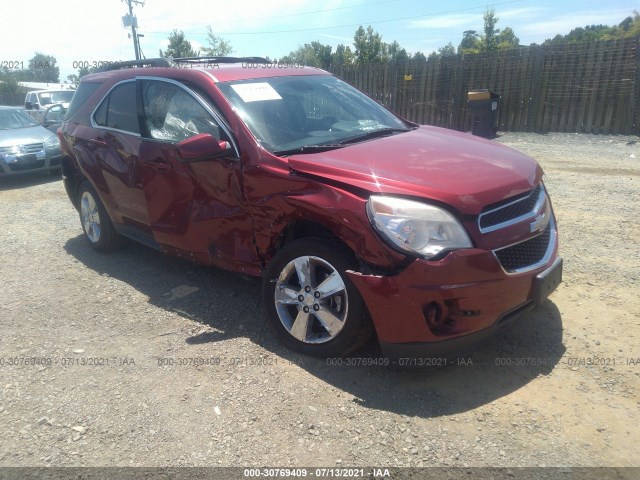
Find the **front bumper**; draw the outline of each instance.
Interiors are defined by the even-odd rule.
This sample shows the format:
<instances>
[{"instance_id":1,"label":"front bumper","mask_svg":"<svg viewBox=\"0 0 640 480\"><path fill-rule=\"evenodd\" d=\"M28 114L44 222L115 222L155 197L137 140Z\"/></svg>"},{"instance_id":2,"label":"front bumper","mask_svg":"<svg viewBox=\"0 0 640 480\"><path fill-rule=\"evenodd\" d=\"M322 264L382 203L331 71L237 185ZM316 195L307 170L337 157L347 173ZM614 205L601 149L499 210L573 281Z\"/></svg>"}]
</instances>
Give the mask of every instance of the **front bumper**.
<instances>
[{"instance_id":1,"label":"front bumper","mask_svg":"<svg viewBox=\"0 0 640 480\"><path fill-rule=\"evenodd\" d=\"M48 171L60 168L61 164L62 154L60 149L44 150L28 154L18 155L0 154L0 178L4 176L38 172L41 171Z\"/></svg>"},{"instance_id":2,"label":"front bumper","mask_svg":"<svg viewBox=\"0 0 640 480\"><path fill-rule=\"evenodd\" d=\"M492 252L481 250L459 250L436 262L417 259L398 275L390 276L367 275L352 271L348 272L349 277L359 291L368 307L383 353L392 360L405 358L452 358L470 351L504 326L545 299L562 281L562 259L557 256L557 243L546 262L534 270L515 274L506 273Z\"/></svg>"}]
</instances>

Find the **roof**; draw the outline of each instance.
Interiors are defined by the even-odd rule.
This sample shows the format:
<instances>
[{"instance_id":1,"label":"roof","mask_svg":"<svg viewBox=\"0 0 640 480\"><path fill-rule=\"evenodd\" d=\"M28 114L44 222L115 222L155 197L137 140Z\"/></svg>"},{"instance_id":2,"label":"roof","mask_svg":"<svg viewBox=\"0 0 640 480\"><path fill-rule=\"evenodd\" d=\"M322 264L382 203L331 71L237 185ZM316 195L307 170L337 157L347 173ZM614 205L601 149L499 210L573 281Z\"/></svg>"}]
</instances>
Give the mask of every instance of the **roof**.
<instances>
[{"instance_id":1,"label":"roof","mask_svg":"<svg viewBox=\"0 0 640 480\"><path fill-rule=\"evenodd\" d=\"M191 71L204 73L210 76L216 82L220 82L266 78L271 77L317 75L330 75L326 71L313 67L282 64L232 63L222 63L218 64L210 62L205 64L188 64L175 67L158 67L126 68L96 73L83 77L83 81L110 80L117 80L131 78L138 76L154 76L170 78L176 76L176 70L184 72Z\"/></svg>"}]
</instances>

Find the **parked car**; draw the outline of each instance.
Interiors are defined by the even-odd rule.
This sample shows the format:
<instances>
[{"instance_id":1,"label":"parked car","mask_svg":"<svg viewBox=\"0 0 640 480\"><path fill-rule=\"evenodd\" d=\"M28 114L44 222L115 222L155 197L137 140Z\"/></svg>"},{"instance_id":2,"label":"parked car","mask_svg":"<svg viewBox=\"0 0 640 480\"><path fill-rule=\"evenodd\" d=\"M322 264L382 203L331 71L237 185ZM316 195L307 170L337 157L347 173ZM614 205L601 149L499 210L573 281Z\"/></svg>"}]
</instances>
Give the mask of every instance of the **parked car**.
<instances>
[{"instance_id":1,"label":"parked car","mask_svg":"<svg viewBox=\"0 0 640 480\"><path fill-rule=\"evenodd\" d=\"M48 106L44 112L41 123L42 127L43 126L55 134L62 123L66 114L67 108L62 104L53 104L55 105Z\"/></svg>"},{"instance_id":2,"label":"parked car","mask_svg":"<svg viewBox=\"0 0 640 480\"><path fill-rule=\"evenodd\" d=\"M190 63L191 68L143 67L151 61L125 63L83 78L60 131L64 155L63 174L69 198L79 212L84 235L94 250L109 251L121 245L124 236L166 253L208 265L262 277L262 305L267 320L282 343L296 351L315 356L341 355L356 349L374 331L385 355L392 359L428 359L466 350L522 313L540 303L560 284L562 273L556 222L540 166L530 157L490 141L445 129L418 125L397 116L335 76L315 68L269 64L265 59L214 59L207 69Z\"/></svg>"},{"instance_id":3,"label":"parked car","mask_svg":"<svg viewBox=\"0 0 640 480\"><path fill-rule=\"evenodd\" d=\"M60 104L67 110L75 92L72 88L67 90L38 90L26 93L24 110L41 124L49 106Z\"/></svg>"},{"instance_id":4,"label":"parked car","mask_svg":"<svg viewBox=\"0 0 640 480\"><path fill-rule=\"evenodd\" d=\"M40 171L54 171L59 170L62 156L59 139L53 133L42 126L18 107L6 107L0 106L0 177L22 173L30 173Z\"/></svg>"}]
</instances>

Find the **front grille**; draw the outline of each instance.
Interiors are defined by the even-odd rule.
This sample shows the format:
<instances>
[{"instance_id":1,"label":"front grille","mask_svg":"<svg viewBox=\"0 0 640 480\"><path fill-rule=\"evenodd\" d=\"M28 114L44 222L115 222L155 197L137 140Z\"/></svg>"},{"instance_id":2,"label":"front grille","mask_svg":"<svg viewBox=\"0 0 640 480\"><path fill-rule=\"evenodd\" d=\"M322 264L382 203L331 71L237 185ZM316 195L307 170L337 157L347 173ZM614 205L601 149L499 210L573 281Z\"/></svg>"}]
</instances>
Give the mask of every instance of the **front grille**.
<instances>
[{"instance_id":1,"label":"front grille","mask_svg":"<svg viewBox=\"0 0 640 480\"><path fill-rule=\"evenodd\" d=\"M495 254L502 266L508 272L515 272L522 269L533 268L543 261L547 253L550 249L550 245L552 230L552 221L550 221L543 233L535 237L520 243L498 250L494 251Z\"/></svg>"},{"instance_id":2,"label":"front grille","mask_svg":"<svg viewBox=\"0 0 640 480\"><path fill-rule=\"evenodd\" d=\"M32 143L34 144L29 144L23 145L20 147L21 153L25 153L26 154L31 153L35 153L40 151L44 148L42 143Z\"/></svg>"},{"instance_id":3,"label":"front grille","mask_svg":"<svg viewBox=\"0 0 640 480\"><path fill-rule=\"evenodd\" d=\"M38 160L34 162L23 162L9 163L8 165L11 170L16 172L19 171L23 171L41 168L45 166L45 160Z\"/></svg>"},{"instance_id":4,"label":"front grille","mask_svg":"<svg viewBox=\"0 0 640 480\"><path fill-rule=\"evenodd\" d=\"M496 230L493 227L503 224L527 215L534 212L536 205L544 194L542 184L540 184L527 194L517 198L512 198L485 208L486 212L480 214L479 221L479 227L482 232Z\"/></svg>"}]
</instances>

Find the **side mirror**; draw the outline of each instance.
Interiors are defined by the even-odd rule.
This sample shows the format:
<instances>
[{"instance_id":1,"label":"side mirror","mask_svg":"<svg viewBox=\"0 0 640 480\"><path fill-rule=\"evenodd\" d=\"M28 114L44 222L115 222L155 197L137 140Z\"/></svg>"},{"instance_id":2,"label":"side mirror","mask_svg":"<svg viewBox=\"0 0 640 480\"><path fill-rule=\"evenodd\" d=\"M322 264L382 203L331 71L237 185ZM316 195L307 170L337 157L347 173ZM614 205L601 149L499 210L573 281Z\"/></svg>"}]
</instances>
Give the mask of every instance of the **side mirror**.
<instances>
[{"instance_id":1,"label":"side mirror","mask_svg":"<svg viewBox=\"0 0 640 480\"><path fill-rule=\"evenodd\" d=\"M227 156L232 154L233 150L229 142L223 141L219 141L209 134L199 134L182 141L177 144L180 160L184 163L203 161Z\"/></svg>"},{"instance_id":2,"label":"side mirror","mask_svg":"<svg viewBox=\"0 0 640 480\"><path fill-rule=\"evenodd\" d=\"M28 109L33 109L33 107L32 102L28 101L26 102L25 103L25 109L30 110Z\"/></svg>"}]
</instances>

